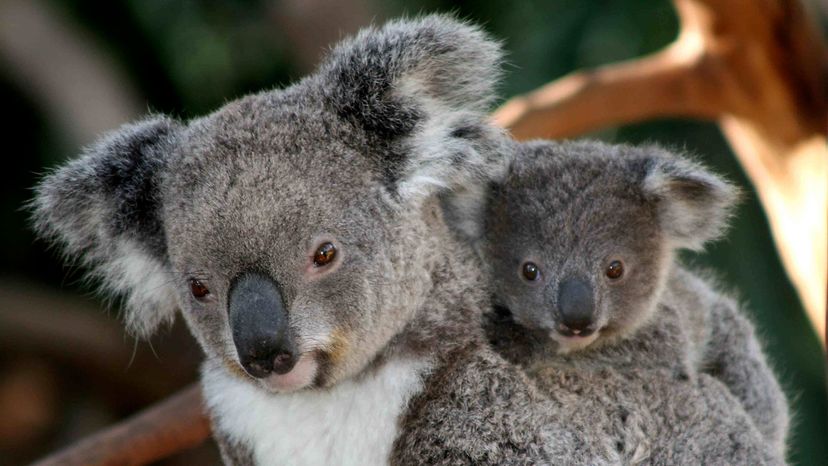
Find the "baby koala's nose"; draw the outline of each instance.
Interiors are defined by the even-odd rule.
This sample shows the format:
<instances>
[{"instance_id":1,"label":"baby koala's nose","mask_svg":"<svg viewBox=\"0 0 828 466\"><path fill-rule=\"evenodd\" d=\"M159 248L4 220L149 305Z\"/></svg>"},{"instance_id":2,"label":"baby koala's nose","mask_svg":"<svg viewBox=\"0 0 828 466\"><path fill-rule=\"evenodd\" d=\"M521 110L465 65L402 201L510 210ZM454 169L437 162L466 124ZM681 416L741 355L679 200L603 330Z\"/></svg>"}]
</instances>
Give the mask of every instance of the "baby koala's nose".
<instances>
[{"instance_id":1,"label":"baby koala's nose","mask_svg":"<svg viewBox=\"0 0 828 466\"><path fill-rule=\"evenodd\" d=\"M593 324L596 316L593 289L589 281L583 278L575 277L564 280L560 285L558 297L558 308L562 333L575 335L586 336L594 332Z\"/></svg>"}]
</instances>

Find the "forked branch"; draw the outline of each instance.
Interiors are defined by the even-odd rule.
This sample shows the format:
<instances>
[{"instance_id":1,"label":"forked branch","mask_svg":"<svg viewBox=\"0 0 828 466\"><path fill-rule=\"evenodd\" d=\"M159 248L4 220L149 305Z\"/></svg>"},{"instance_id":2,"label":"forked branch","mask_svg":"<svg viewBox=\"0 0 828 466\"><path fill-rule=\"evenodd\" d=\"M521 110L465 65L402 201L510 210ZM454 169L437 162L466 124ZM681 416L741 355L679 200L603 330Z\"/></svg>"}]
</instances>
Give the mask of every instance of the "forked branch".
<instances>
[{"instance_id":1,"label":"forked branch","mask_svg":"<svg viewBox=\"0 0 828 466\"><path fill-rule=\"evenodd\" d=\"M128 419L37 462L32 466L118 466L147 464L201 444L210 434L210 425L204 413L200 387L194 385Z\"/></svg>"}]
</instances>

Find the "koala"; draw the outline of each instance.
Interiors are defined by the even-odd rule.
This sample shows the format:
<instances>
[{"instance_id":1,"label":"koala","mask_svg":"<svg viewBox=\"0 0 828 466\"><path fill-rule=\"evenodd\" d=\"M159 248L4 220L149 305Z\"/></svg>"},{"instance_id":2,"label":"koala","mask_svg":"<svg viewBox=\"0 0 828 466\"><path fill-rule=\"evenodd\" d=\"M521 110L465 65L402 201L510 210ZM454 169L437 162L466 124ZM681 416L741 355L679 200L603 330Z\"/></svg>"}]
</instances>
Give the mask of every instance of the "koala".
<instances>
[{"instance_id":1,"label":"koala","mask_svg":"<svg viewBox=\"0 0 828 466\"><path fill-rule=\"evenodd\" d=\"M492 182L480 207L468 204L469 196L448 203L448 216L460 233L473 242L487 266L496 312L489 314L486 326L494 347L508 359L524 367L557 402L559 421L585 433L584 465L601 458L610 463L695 464L782 464L788 423L787 402L763 354L752 327L732 298L719 291L713 282L683 267L675 257L679 249L697 250L722 233L737 195L735 188L694 163L656 147L636 147L589 142L558 143L539 141L513 145L514 159L504 178Z\"/></svg>"},{"instance_id":2,"label":"koala","mask_svg":"<svg viewBox=\"0 0 828 466\"><path fill-rule=\"evenodd\" d=\"M499 74L500 47L479 29L445 16L430 16L369 28L335 47L317 71L287 88L263 92L231 101L213 113L187 122L156 114L104 136L78 157L44 177L33 201L34 223L39 234L62 247L69 259L81 261L110 295L122 297L127 327L138 336L148 336L180 314L205 352L201 382L215 437L227 464L545 464L554 453L550 402L520 368L492 350L480 322L488 301L477 257L469 245L455 239L442 215L440 193L503 172L505 135L485 122Z\"/></svg>"}]
</instances>

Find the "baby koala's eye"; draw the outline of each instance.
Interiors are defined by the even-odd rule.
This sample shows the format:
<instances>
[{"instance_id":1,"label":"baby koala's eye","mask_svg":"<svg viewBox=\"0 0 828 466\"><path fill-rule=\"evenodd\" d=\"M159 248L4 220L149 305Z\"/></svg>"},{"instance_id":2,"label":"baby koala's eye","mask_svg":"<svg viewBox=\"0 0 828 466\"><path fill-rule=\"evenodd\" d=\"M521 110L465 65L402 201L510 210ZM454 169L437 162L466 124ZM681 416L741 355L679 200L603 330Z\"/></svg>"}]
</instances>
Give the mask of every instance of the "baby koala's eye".
<instances>
[{"instance_id":1,"label":"baby koala's eye","mask_svg":"<svg viewBox=\"0 0 828 466\"><path fill-rule=\"evenodd\" d=\"M200 300L206 298L210 293L209 289L206 286L202 281L198 279L192 278L190 282L191 293L195 298Z\"/></svg>"},{"instance_id":2,"label":"baby koala's eye","mask_svg":"<svg viewBox=\"0 0 828 466\"><path fill-rule=\"evenodd\" d=\"M336 247L330 242L326 242L319 246L314 255L313 262L315 266L320 267L330 264L336 256Z\"/></svg>"},{"instance_id":3,"label":"baby koala's eye","mask_svg":"<svg viewBox=\"0 0 828 466\"><path fill-rule=\"evenodd\" d=\"M538 279L539 275L539 269L537 265L532 262L527 262L523 264L522 271L524 278L530 281L534 281Z\"/></svg>"},{"instance_id":4,"label":"baby koala's eye","mask_svg":"<svg viewBox=\"0 0 828 466\"><path fill-rule=\"evenodd\" d=\"M613 260L608 266L606 270L606 276L611 279L615 280L620 278L623 276L624 270L623 263L618 260Z\"/></svg>"}]
</instances>

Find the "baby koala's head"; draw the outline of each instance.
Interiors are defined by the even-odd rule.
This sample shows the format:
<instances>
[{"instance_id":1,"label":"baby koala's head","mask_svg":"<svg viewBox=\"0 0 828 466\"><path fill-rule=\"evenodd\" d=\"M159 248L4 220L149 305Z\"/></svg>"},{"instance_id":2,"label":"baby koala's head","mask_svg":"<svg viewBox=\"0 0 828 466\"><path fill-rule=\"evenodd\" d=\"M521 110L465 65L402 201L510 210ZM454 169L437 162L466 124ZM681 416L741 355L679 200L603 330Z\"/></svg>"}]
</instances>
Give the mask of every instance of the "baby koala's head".
<instances>
[{"instance_id":1,"label":"baby koala's head","mask_svg":"<svg viewBox=\"0 0 828 466\"><path fill-rule=\"evenodd\" d=\"M630 334L652 315L672 263L675 249L700 249L704 243L722 233L738 193L733 186L694 163L656 147L635 147L594 142L556 143L539 141L519 145L507 177L493 185L484 214L480 252L490 268L496 302L510 309L517 323L546 333L557 342L559 352L567 352Z\"/></svg>"}]
</instances>

